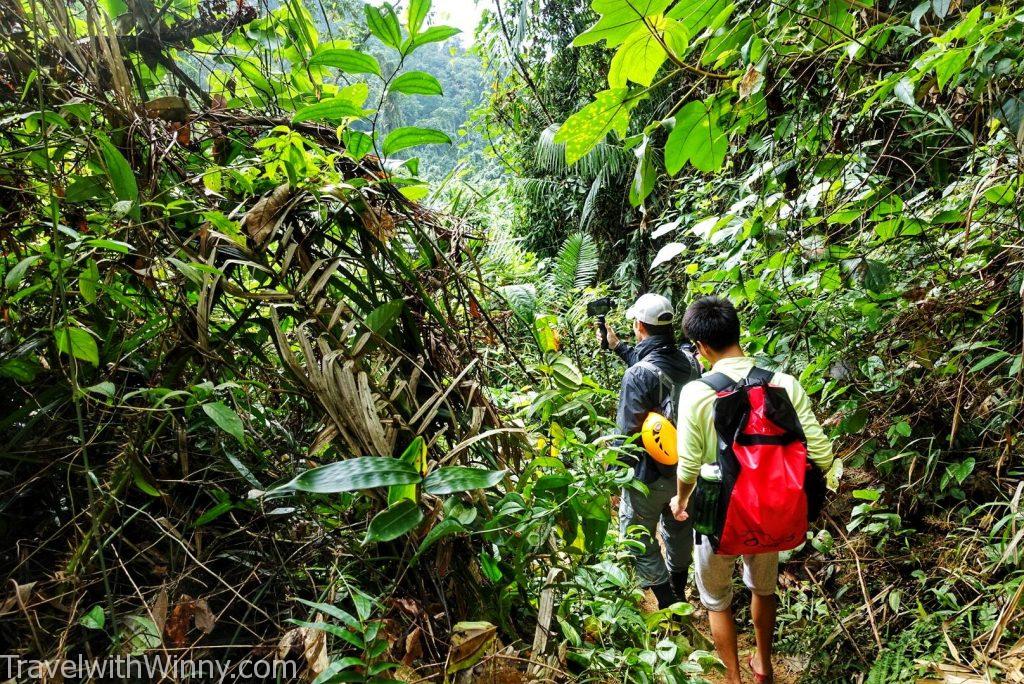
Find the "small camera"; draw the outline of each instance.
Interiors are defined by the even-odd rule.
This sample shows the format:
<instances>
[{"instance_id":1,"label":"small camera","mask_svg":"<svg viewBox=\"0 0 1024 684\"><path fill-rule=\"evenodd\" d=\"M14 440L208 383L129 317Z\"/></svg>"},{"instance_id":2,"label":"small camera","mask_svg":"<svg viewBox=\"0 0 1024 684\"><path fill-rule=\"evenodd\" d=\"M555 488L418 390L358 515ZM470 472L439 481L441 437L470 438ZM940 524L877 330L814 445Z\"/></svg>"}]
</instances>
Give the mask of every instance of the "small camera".
<instances>
[{"instance_id":1,"label":"small camera","mask_svg":"<svg viewBox=\"0 0 1024 684\"><path fill-rule=\"evenodd\" d=\"M594 317L602 317L607 315L607 313L615 307L615 301L610 297L606 296L592 301L587 304L587 315Z\"/></svg>"}]
</instances>

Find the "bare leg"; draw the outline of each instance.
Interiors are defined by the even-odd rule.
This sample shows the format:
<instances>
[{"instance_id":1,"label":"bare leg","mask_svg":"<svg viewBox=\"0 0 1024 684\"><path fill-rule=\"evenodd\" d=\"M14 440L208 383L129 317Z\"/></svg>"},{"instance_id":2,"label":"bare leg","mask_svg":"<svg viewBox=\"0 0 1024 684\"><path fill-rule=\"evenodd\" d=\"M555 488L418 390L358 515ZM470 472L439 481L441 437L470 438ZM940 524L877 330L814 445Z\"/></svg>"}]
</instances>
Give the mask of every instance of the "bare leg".
<instances>
[{"instance_id":1,"label":"bare leg","mask_svg":"<svg viewBox=\"0 0 1024 684\"><path fill-rule=\"evenodd\" d=\"M738 657L736 628L731 608L724 611L708 611L709 622L715 647L718 655L725 665L727 670L727 681L731 684L741 684L740 669Z\"/></svg>"},{"instance_id":2,"label":"bare leg","mask_svg":"<svg viewBox=\"0 0 1024 684\"><path fill-rule=\"evenodd\" d=\"M773 637L776 620L776 610L777 604L775 595L765 596L753 594L751 608L752 620L754 628L757 651L754 660L755 671L759 674L766 675L771 679L773 672L771 661L773 646Z\"/></svg>"}]
</instances>

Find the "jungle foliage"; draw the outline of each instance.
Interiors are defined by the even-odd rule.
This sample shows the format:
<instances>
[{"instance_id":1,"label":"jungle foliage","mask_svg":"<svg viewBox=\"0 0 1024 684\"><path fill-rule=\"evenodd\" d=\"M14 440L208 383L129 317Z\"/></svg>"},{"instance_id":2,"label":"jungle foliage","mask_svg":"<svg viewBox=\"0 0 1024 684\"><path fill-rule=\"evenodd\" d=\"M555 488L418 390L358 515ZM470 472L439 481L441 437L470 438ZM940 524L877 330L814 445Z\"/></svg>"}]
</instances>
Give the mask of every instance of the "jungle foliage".
<instances>
[{"instance_id":1,"label":"jungle foliage","mask_svg":"<svg viewBox=\"0 0 1024 684\"><path fill-rule=\"evenodd\" d=\"M532 0L488 8L471 47L434 18L430 0L385 3L288 1L268 6L210 0L0 0L0 428L1 640L23 659L132 654L296 660L306 681L702 681L715 662L690 605L648 613L627 559L636 537L617 534L612 501L622 486L636 487L611 434L619 366L598 350L584 304L593 297L661 290L681 305L701 293L729 295L745 316L744 345L764 363L800 374L845 462L839 488L814 536L785 562L779 638L789 672L805 681L909 682L925 674L1024 681L1024 464L1020 463L1024 345L1021 173L1024 6L1017 3L668 0Z\"/></svg>"}]
</instances>

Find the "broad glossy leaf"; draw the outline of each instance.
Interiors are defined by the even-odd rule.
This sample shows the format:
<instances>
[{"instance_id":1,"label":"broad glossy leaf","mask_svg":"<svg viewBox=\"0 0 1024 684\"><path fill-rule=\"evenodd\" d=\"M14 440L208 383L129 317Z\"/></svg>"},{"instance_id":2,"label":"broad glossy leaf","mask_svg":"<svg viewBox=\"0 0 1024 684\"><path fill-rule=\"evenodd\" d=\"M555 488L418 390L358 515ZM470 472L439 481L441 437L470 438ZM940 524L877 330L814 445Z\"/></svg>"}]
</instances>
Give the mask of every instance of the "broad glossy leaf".
<instances>
[{"instance_id":1,"label":"broad glossy leaf","mask_svg":"<svg viewBox=\"0 0 1024 684\"><path fill-rule=\"evenodd\" d=\"M104 136L100 135L97 140L103 159L103 164L111 183L115 196L120 200L133 202L133 215L137 213L138 188L134 172L128 162L118 149Z\"/></svg>"},{"instance_id":2,"label":"broad glossy leaf","mask_svg":"<svg viewBox=\"0 0 1024 684\"><path fill-rule=\"evenodd\" d=\"M342 141L346 150L354 159L359 160L366 156L373 148L373 138L365 132L350 129L346 129L342 134Z\"/></svg>"},{"instance_id":3,"label":"broad glossy leaf","mask_svg":"<svg viewBox=\"0 0 1024 684\"><path fill-rule=\"evenodd\" d=\"M233 436L240 442L244 443L244 427L241 419L235 411L224 403L220 401L205 403L202 406L203 410L213 421L216 425Z\"/></svg>"},{"instance_id":4,"label":"broad glossy leaf","mask_svg":"<svg viewBox=\"0 0 1024 684\"><path fill-rule=\"evenodd\" d=\"M447 494L491 487L501 481L505 474L505 470L491 470L460 466L451 466L438 469L428 475L423 482L423 488L424 492L436 495Z\"/></svg>"},{"instance_id":5,"label":"broad glossy leaf","mask_svg":"<svg viewBox=\"0 0 1024 684\"><path fill-rule=\"evenodd\" d=\"M389 87L390 92L398 92L408 94L433 95L442 95L443 91L440 83L437 78L426 72L422 71L410 71L400 75L393 80Z\"/></svg>"},{"instance_id":6,"label":"broad glossy leaf","mask_svg":"<svg viewBox=\"0 0 1024 684\"><path fill-rule=\"evenodd\" d=\"M403 308L404 302L400 300L391 301L379 306L366 316L364 323L370 330L379 335L386 335L389 330L394 326Z\"/></svg>"},{"instance_id":7,"label":"broad glossy leaf","mask_svg":"<svg viewBox=\"0 0 1024 684\"><path fill-rule=\"evenodd\" d=\"M399 458L401 462L413 465L422 476L426 474L427 463L426 459L427 451L425 442L422 436L416 436ZM389 486L388 499L389 506L402 499L416 500L416 484L403 484Z\"/></svg>"},{"instance_id":8,"label":"broad glossy leaf","mask_svg":"<svg viewBox=\"0 0 1024 684\"><path fill-rule=\"evenodd\" d=\"M465 531L463 524L454 518L446 518L431 529L424 538L416 552L416 556L419 556L435 543L447 536Z\"/></svg>"},{"instance_id":9,"label":"broad glossy leaf","mask_svg":"<svg viewBox=\"0 0 1024 684\"><path fill-rule=\"evenodd\" d=\"M308 470L302 473L289 482L271 489L268 493L299 491L315 493L333 493L353 491L402 484L412 484L420 482L422 478L414 465L389 457L364 456L337 462Z\"/></svg>"},{"instance_id":10,"label":"broad glossy leaf","mask_svg":"<svg viewBox=\"0 0 1024 684\"><path fill-rule=\"evenodd\" d=\"M688 36L684 27L677 22L659 15L650 19L650 26L642 23L621 45L611 60L608 78L609 85L613 88L625 87L629 81L646 86L650 86L656 74L668 56L659 38L678 56L685 53L688 42Z\"/></svg>"},{"instance_id":11,"label":"broad glossy leaf","mask_svg":"<svg viewBox=\"0 0 1024 684\"><path fill-rule=\"evenodd\" d=\"M418 33L431 7L431 0L409 0L406 15L406 26L410 34L414 35Z\"/></svg>"},{"instance_id":12,"label":"broad glossy leaf","mask_svg":"<svg viewBox=\"0 0 1024 684\"><path fill-rule=\"evenodd\" d=\"M443 42L461 33L461 30L450 26L432 26L407 41L406 50L407 54L424 45L433 42Z\"/></svg>"},{"instance_id":13,"label":"broad glossy leaf","mask_svg":"<svg viewBox=\"0 0 1024 684\"><path fill-rule=\"evenodd\" d=\"M4 280L5 286L9 289L16 289L27 272L30 267L42 257L41 255L33 255L24 258L8 271Z\"/></svg>"},{"instance_id":14,"label":"broad glossy leaf","mask_svg":"<svg viewBox=\"0 0 1024 684\"><path fill-rule=\"evenodd\" d=\"M669 5L672 0L593 0L591 6L594 11L601 15L600 19L591 27L574 39L573 46L589 45L604 40L609 48L619 45L636 29L641 26L644 17L661 14Z\"/></svg>"},{"instance_id":15,"label":"broad glossy leaf","mask_svg":"<svg viewBox=\"0 0 1024 684\"><path fill-rule=\"evenodd\" d=\"M420 508L415 502L408 500L402 500L377 514L371 521L368 527L366 537L367 542L372 541L379 542L393 540L411 531L422 522L424 516Z\"/></svg>"},{"instance_id":16,"label":"broad glossy leaf","mask_svg":"<svg viewBox=\"0 0 1024 684\"><path fill-rule=\"evenodd\" d=\"M386 4L380 9L367 3L364 8L367 25L372 34L385 44L398 49L402 41L402 34L398 19L393 9Z\"/></svg>"},{"instance_id":17,"label":"broad glossy leaf","mask_svg":"<svg viewBox=\"0 0 1024 684\"><path fill-rule=\"evenodd\" d=\"M673 259L684 252L687 247L682 243L674 242L664 245L658 252L651 264L651 270L656 267Z\"/></svg>"},{"instance_id":18,"label":"broad glossy leaf","mask_svg":"<svg viewBox=\"0 0 1024 684\"><path fill-rule=\"evenodd\" d=\"M368 73L377 75L381 74L379 63L372 55L352 49L332 48L320 49L310 60L310 66L327 66L337 68L347 73Z\"/></svg>"},{"instance_id":19,"label":"broad glossy leaf","mask_svg":"<svg viewBox=\"0 0 1024 684\"><path fill-rule=\"evenodd\" d=\"M359 118L363 116L365 112L361 107L353 103L350 97L342 96L328 98L314 104L304 107L296 112L292 119L292 123L314 120L329 120L333 121Z\"/></svg>"},{"instance_id":20,"label":"broad glossy leaf","mask_svg":"<svg viewBox=\"0 0 1024 684\"><path fill-rule=\"evenodd\" d=\"M677 21L683 25L688 35L694 38L707 28L714 30L723 23L734 6L727 0L694 0L690 2L679 2L666 12L666 16Z\"/></svg>"},{"instance_id":21,"label":"broad glossy leaf","mask_svg":"<svg viewBox=\"0 0 1024 684\"><path fill-rule=\"evenodd\" d=\"M397 128L389 133L384 142L383 153L386 157L408 148L428 144L450 144L451 140L449 136L440 130L410 126Z\"/></svg>"},{"instance_id":22,"label":"broad glossy leaf","mask_svg":"<svg viewBox=\"0 0 1024 684\"><path fill-rule=\"evenodd\" d=\"M636 105L637 99L627 100L628 92L626 88L614 88L597 93L593 101L571 116L562 124L554 137L555 142L565 144L565 156L567 164L572 165L605 139L609 132L615 131L620 137L624 137L628 128L630 111Z\"/></svg>"},{"instance_id":23,"label":"broad glossy leaf","mask_svg":"<svg viewBox=\"0 0 1024 684\"><path fill-rule=\"evenodd\" d=\"M687 138L686 144L689 148L690 160L694 167L705 172L713 172L718 170L722 167L728 148L728 140L725 132L718 126L716 121L712 120L702 119Z\"/></svg>"},{"instance_id":24,"label":"broad glossy leaf","mask_svg":"<svg viewBox=\"0 0 1024 684\"><path fill-rule=\"evenodd\" d=\"M84 328L65 326L55 330L54 335L57 348L60 352L71 355L84 361L91 363L95 366L99 365L98 347L95 338Z\"/></svg>"}]
</instances>

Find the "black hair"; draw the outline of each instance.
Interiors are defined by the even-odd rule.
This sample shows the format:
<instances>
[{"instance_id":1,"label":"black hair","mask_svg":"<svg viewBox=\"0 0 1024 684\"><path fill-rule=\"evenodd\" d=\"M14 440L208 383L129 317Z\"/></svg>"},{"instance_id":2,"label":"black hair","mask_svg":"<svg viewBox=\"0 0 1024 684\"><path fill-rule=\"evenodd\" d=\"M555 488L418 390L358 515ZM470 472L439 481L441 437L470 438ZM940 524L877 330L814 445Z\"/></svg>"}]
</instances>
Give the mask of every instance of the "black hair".
<instances>
[{"instance_id":1,"label":"black hair","mask_svg":"<svg viewBox=\"0 0 1024 684\"><path fill-rule=\"evenodd\" d=\"M674 343L674 334L673 327L671 323L657 325L647 324L640 320L640 324L642 325L649 336L657 336L664 337Z\"/></svg>"},{"instance_id":2,"label":"black hair","mask_svg":"<svg viewBox=\"0 0 1024 684\"><path fill-rule=\"evenodd\" d=\"M721 351L739 343L740 335L740 324L736 309L729 300L715 296L708 296L697 299L688 306L683 319L684 334L695 343L702 343L716 351Z\"/></svg>"}]
</instances>

